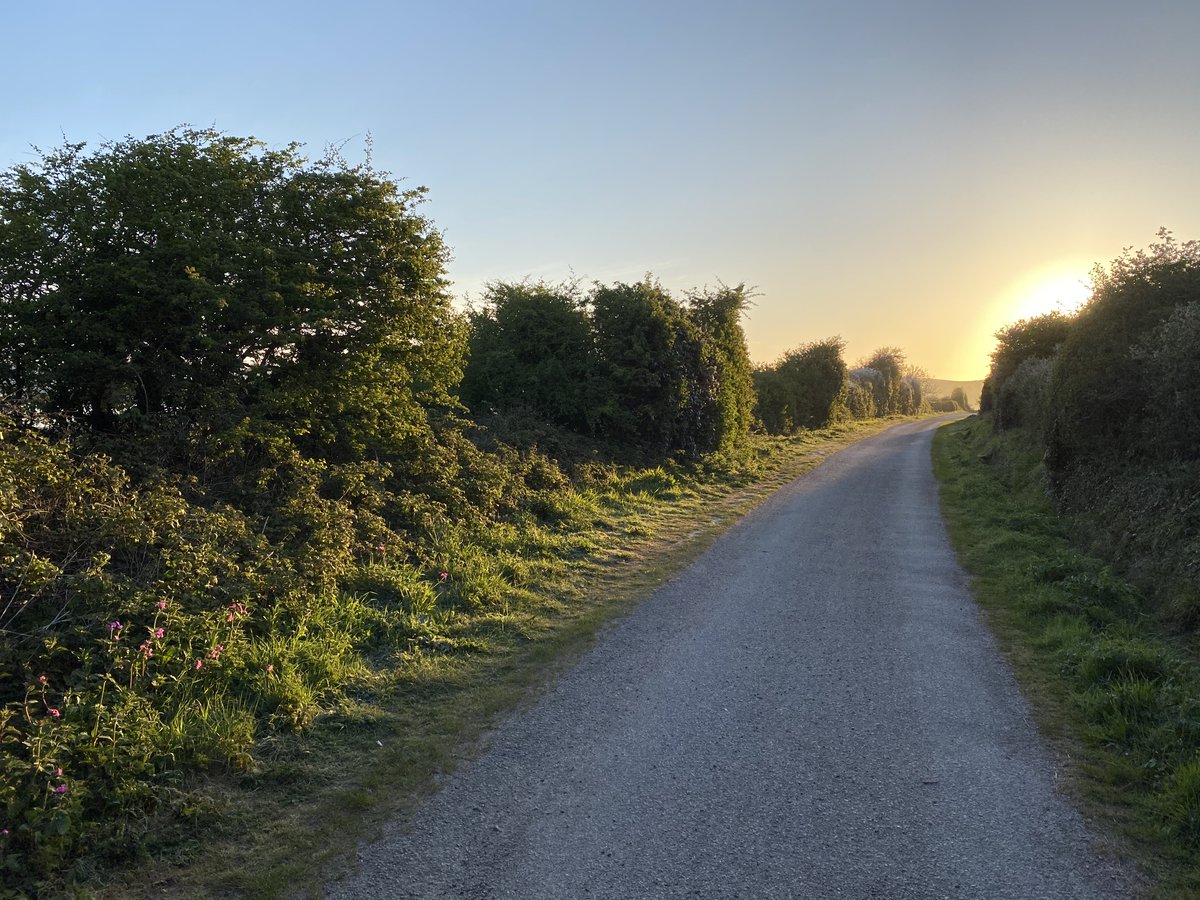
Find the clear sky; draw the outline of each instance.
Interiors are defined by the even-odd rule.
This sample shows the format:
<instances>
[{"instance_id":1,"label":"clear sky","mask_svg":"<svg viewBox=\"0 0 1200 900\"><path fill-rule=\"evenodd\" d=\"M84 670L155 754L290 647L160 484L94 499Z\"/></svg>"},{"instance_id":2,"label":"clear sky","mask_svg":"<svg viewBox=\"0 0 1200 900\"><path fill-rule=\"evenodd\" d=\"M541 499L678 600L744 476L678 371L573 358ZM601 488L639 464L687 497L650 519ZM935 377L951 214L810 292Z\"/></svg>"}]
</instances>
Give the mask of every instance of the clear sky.
<instances>
[{"instance_id":1,"label":"clear sky","mask_svg":"<svg viewBox=\"0 0 1200 900\"><path fill-rule=\"evenodd\" d=\"M301 140L314 151L345 141L352 160L373 135L375 165L431 191L424 211L446 233L456 294L476 297L487 280L533 278L636 281L649 270L671 289L745 281L760 293L746 326L753 358L766 362L799 343L840 333L851 363L879 345L897 345L934 376L966 380L984 375L993 331L1015 318L1075 300L1091 266L1150 243L1161 225L1181 239L1200 238L1200 3L1195 0L827 0L823 2L600 2L389 2L60 0L5 9L0 75L7 89L0 111L0 169L32 158L30 146L158 133L181 123L209 125L279 145Z\"/></svg>"}]
</instances>

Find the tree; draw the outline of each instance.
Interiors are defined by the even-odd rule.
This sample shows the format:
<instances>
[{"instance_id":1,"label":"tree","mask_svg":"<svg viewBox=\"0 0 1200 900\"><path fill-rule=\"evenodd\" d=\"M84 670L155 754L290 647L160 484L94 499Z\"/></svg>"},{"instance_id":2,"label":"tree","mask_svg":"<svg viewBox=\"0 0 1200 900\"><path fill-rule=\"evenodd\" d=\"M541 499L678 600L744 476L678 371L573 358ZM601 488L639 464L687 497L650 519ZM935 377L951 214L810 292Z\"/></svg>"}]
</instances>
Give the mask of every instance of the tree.
<instances>
[{"instance_id":1,"label":"tree","mask_svg":"<svg viewBox=\"0 0 1200 900\"><path fill-rule=\"evenodd\" d=\"M582 302L571 285L493 283L487 285L483 307L470 313L470 355L462 386L462 397L473 410L523 408L546 420L582 433L587 430L594 354L590 325Z\"/></svg>"},{"instance_id":2,"label":"tree","mask_svg":"<svg viewBox=\"0 0 1200 900\"><path fill-rule=\"evenodd\" d=\"M1072 319L1058 311L1021 320L1005 327L996 333L997 345L991 356L992 364L988 379L989 409L995 409L995 428L1002 430L1016 425L1018 414L1015 409L1007 410L1003 399L1011 394L1005 390L1005 383L1025 361L1032 359L1048 359L1053 357L1071 332Z\"/></svg>"},{"instance_id":3,"label":"tree","mask_svg":"<svg viewBox=\"0 0 1200 900\"><path fill-rule=\"evenodd\" d=\"M905 371L905 354L897 347L882 347L875 351L869 359L863 362L860 368L869 368L879 372L882 378L881 395L876 397L877 415L888 415L906 412L902 395Z\"/></svg>"},{"instance_id":4,"label":"tree","mask_svg":"<svg viewBox=\"0 0 1200 900\"><path fill-rule=\"evenodd\" d=\"M951 391L950 400L960 409L970 411L971 409L970 403L965 391L961 386L957 386Z\"/></svg>"},{"instance_id":5,"label":"tree","mask_svg":"<svg viewBox=\"0 0 1200 900\"><path fill-rule=\"evenodd\" d=\"M1189 377L1195 370L1196 349L1190 338L1196 333L1188 308L1200 301L1200 241L1178 243L1163 229L1148 250L1127 251L1106 269L1098 265L1093 271L1093 297L1074 319L1059 352L1050 387L1050 421L1047 462L1053 475L1060 476L1075 468L1092 469L1101 457L1166 460L1195 457L1200 433L1178 432L1179 422L1165 430L1157 409L1163 397L1195 397L1197 392Z\"/></svg>"},{"instance_id":6,"label":"tree","mask_svg":"<svg viewBox=\"0 0 1200 900\"><path fill-rule=\"evenodd\" d=\"M99 435L166 433L171 426L213 433L250 417L280 424L310 452L332 458L399 453L429 440L429 413L455 407L452 391L461 376L465 334L446 293L446 250L438 233L415 210L424 189L404 190L368 165L351 165L334 152L309 162L295 145L273 150L252 139L183 127L163 134L106 143L90 155L83 144L69 144L0 175L0 387L27 417Z\"/></svg>"},{"instance_id":7,"label":"tree","mask_svg":"<svg viewBox=\"0 0 1200 900\"><path fill-rule=\"evenodd\" d=\"M748 434L753 419L755 392L751 363L740 318L750 304L750 293L743 284L732 288L724 286L714 291L694 292L688 295L688 310L691 318L697 325L713 348L717 364L716 429L715 446L729 451L739 445Z\"/></svg>"},{"instance_id":8,"label":"tree","mask_svg":"<svg viewBox=\"0 0 1200 900\"><path fill-rule=\"evenodd\" d=\"M686 309L649 277L636 284L598 285L591 296L592 322L597 352L597 399L593 414L597 434L611 442L640 450L654 458L680 454L692 458L717 449L719 432L717 402L719 379L716 350L689 316Z\"/></svg>"},{"instance_id":9,"label":"tree","mask_svg":"<svg viewBox=\"0 0 1200 900\"><path fill-rule=\"evenodd\" d=\"M841 355L845 344L839 336L803 345L785 354L778 362L755 373L755 381L759 394L759 416L768 433L785 433L798 428L822 428L845 413L848 387L848 373Z\"/></svg>"}]
</instances>

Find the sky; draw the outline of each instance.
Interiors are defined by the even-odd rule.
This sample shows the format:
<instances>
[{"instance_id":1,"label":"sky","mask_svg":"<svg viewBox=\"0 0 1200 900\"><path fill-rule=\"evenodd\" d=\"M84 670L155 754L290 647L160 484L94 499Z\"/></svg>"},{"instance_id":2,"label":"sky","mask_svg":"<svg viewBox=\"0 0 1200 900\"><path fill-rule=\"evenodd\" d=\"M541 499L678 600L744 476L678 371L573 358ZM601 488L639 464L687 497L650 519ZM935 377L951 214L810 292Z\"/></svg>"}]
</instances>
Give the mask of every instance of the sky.
<instances>
[{"instance_id":1,"label":"sky","mask_svg":"<svg viewBox=\"0 0 1200 900\"><path fill-rule=\"evenodd\" d=\"M851 364L880 346L897 346L932 376L964 380L984 377L995 330L1019 318L1082 302L1090 268L1153 241L1161 226L1181 240L1200 238L1200 4L1194 0L1004 0L920 0L548 2L344 2L62 0L6 8L0 79L9 86L0 113L0 169L37 159L33 148L159 133L186 122L280 145L302 141L316 157L332 143L361 160L369 134L375 166L430 192L423 208L453 250L449 272L458 301L480 300L488 281L531 279L634 282L649 272L672 291L743 282L757 293L745 324L752 358L764 363L805 342L840 334Z\"/></svg>"}]
</instances>

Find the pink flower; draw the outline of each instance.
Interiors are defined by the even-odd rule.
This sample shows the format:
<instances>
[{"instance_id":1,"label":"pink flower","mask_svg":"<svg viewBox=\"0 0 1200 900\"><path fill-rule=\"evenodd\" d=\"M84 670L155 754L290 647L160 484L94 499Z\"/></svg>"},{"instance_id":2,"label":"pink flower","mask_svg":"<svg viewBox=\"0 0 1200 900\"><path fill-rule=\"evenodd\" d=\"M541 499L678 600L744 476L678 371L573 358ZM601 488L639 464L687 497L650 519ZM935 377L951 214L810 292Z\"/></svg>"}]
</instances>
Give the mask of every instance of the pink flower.
<instances>
[{"instance_id":1,"label":"pink flower","mask_svg":"<svg viewBox=\"0 0 1200 900\"><path fill-rule=\"evenodd\" d=\"M139 649L147 660L154 656L151 642L148 640L139 645Z\"/></svg>"},{"instance_id":2,"label":"pink flower","mask_svg":"<svg viewBox=\"0 0 1200 900\"><path fill-rule=\"evenodd\" d=\"M449 578L449 573L445 571L439 572L439 581L445 581Z\"/></svg>"},{"instance_id":3,"label":"pink flower","mask_svg":"<svg viewBox=\"0 0 1200 900\"><path fill-rule=\"evenodd\" d=\"M194 667L196 670L200 670L203 664L201 659L196 659Z\"/></svg>"},{"instance_id":4,"label":"pink flower","mask_svg":"<svg viewBox=\"0 0 1200 900\"><path fill-rule=\"evenodd\" d=\"M5 828L4 829L0 829L0 836L6 836L10 833L9 829Z\"/></svg>"},{"instance_id":5,"label":"pink flower","mask_svg":"<svg viewBox=\"0 0 1200 900\"><path fill-rule=\"evenodd\" d=\"M223 645L216 645L210 652L209 657L213 660L217 660L224 649Z\"/></svg>"},{"instance_id":6,"label":"pink flower","mask_svg":"<svg viewBox=\"0 0 1200 900\"><path fill-rule=\"evenodd\" d=\"M56 776L60 778L63 776L63 771L61 767L56 768Z\"/></svg>"},{"instance_id":7,"label":"pink flower","mask_svg":"<svg viewBox=\"0 0 1200 900\"><path fill-rule=\"evenodd\" d=\"M39 682L44 685L48 683L47 675L40 675L38 679Z\"/></svg>"},{"instance_id":8,"label":"pink flower","mask_svg":"<svg viewBox=\"0 0 1200 900\"><path fill-rule=\"evenodd\" d=\"M386 545L382 544L380 544L375 547L376 550L380 552L384 552L386 549Z\"/></svg>"},{"instance_id":9,"label":"pink flower","mask_svg":"<svg viewBox=\"0 0 1200 900\"><path fill-rule=\"evenodd\" d=\"M56 708L48 708L48 711L51 716L57 718L61 716L60 710Z\"/></svg>"},{"instance_id":10,"label":"pink flower","mask_svg":"<svg viewBox=\"0 0 1200 900\"><path fill-rule=\"evenodd\" d=\"M117 631L121 630L123 626L121 622L117 620L115 620L109 623L108 627L110 634Z\"/></svg>"},{"instance_id":11,"label":"pink flower","mask_svg":"<svg viewBox=\"0 0 1200 900\"><path fill-rule=\"evenodd\" d=\"M162 639L165 634L165 630L160 627L153 630L153 637L156 639Z\"/></svg>"},{"instance_id":12,"label":"pink flower","mask_svg":"<svg viewBox=\"0 0 1200 900\"><path fill-rule=\"evenodd\" d=\"M160 610L165 610L167 606L167 601L164 599L162 599L156 603L156 607Z\"/></svg>"},{"instance_id":13,"label":"pink flower","mask_svg":"<svg viewBox=\"0 0 1200 900\"><path fill-rule=\"evenodd\" d=\"M266 672L269 674L273 674L274 672L274 668L273 664L268 664L266 668Z\"/></svg>"},{"instance_id":14,"label":"pink flower","mask_svg":"<svg viewBox=\"0 0 1200 900\"><path fill-rule=\"evenodd\" d=\"M62 795L68 792L68 787L66 783L62 783L55 787L53 792L58 795Z\"/></svg>"}]
</instances>

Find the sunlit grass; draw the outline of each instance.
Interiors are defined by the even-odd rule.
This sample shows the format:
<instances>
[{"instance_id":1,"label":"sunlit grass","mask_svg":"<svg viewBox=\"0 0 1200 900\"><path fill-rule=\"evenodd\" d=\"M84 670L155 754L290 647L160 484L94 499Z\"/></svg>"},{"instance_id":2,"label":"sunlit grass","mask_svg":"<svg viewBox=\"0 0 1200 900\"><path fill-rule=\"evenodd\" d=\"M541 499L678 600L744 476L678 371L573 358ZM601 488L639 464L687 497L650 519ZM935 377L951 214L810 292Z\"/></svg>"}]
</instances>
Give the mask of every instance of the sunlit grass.
<instances>
[{"instance_id":1,"label":"sunlit grass","mask_svg":"<svg viewBox=\"0 0 1200 900\"><path fill-rule=\"evenodd\" d=\"M209 896L223 892L236 896L273 897L292 894L303 884L316 896L325 875L350 866L354 846L427 794L474 749L485 730L585 648L600 628L687 564L759 500L840 447L887 427L891 421L872 421L780 438L759 438L741 458L700 467L659 466L646 470L597 469L569 492L545 495L545 510L477 532L449 529L438 535L436 556L427 572L380 556L324 615L342 617L336 622L314 621L302 640L314 639L311 647L257 647L252 657L259 662L306 653L307 680L277 681L281 710L304 719L301 733L274 732L257 743L245 770L194 776L179 786L180 800L143 825L138 858L77 865L101 896ZM374 629L363 654L347 643L345 635L365 629ZM322 695L312 674L325 666L338 691Z\"/></svg>"},{"instance_id":2,"label":"sunlit grass","mask_svg":"<svg viewBox=\"0 0 1200 900\"><path fill-rule=\"evenodd\" d=\"M1151 880L1152 896L1184 898L1200 895L1200 668L1196 659L1160 631L1138 593L1102 562L1071 544L1071 522L1056 515L1044 488L1039 454L1011 433L995 436L989 423L977 418L943 428L935 438L935 467L942 482L942 504L950 533L965 567L974 578L974 589L1038 713L1039 724L1074 770L1076 794L1097 820L1117 825L1127 848Z\"/></svg>"}]
</instances>

